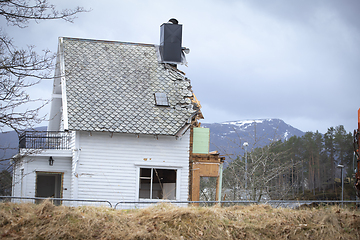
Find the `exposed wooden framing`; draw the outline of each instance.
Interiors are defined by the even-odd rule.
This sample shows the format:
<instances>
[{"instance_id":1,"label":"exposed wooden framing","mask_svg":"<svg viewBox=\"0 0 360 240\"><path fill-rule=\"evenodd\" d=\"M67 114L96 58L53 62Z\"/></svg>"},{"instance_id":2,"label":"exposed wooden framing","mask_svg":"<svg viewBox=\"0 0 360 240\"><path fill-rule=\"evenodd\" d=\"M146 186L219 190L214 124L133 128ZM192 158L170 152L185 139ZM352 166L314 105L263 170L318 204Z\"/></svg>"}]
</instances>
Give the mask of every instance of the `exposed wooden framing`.
<instances>
[{"instance_id":1,"label":"exposed wooden framing","mask_svg":"<svg viewBox=\"0 0 360 240\"><path fill-rule=\"evenodd\" d=\"M207 154L203 154L193 153L193 127L200 127L201 123L197 121L204 118L201 111L201 105L193 92L193 96L190 98L196 109L198 109L198 113L194 116L191 122L190 133L190 141L189 164L189 171L190 169L189 178L189 201L199 201L200 197L200 177L217 177L216 201L217 200L220 183L219 185L219 173L220 165L225 161L225 157L220 157L220 154L217 152L212 152Z\"/></svg>"},{"instance_id":2,"label":"exposed wooden framing","mask_svg":"<svg viewBox=\"0 0 360 240\"><path fill-rule=\"evenodd\" d=\"M215 163L209 162L194 162L190 165L192 165L191 172L192 170L192 184L190 196L191 196L191 201L199 201L200 197L200 177L217 177L217 181L218 181L219 173L219 167L221 163L219 162ZM216 192L218 193L219 189L216 189ZM218 194L216 194L216 198L217 198Z\"/></svg>"},{"instance_id":3,"label":"exposed wooden framing","mask_svg":"<svg viewBox=\"0 0 360 240\"><path fill-rule=\"evenodd\" d=\"M189 161L190 165L189 167L190 171L189 188L190 189L189 194L189 201L199 201L200 197L200 177L217 177L217 183L219 180L219 172L220 166L224 161L226 157L220 157L220 154L216 152L205 154L195 154L192 152L193 146L193 128L199 126L195 119L190 130L190 148ZM216 200L218 200L218 193L219 189L218 188L219 184L217 184L216 195Z\"/></svg>"}]
</instances>

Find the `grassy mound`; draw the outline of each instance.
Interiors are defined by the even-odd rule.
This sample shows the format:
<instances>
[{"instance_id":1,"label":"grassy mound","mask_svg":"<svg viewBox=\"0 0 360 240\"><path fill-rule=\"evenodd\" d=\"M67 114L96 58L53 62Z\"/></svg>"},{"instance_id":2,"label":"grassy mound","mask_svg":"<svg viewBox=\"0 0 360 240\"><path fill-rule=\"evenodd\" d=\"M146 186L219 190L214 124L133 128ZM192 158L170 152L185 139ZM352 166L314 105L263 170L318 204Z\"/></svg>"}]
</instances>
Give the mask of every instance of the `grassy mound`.
<instances>
[{"instance_id":1,"label":"grassy mound","mask_svg":"<svg viewBox=\"0 0 360 240\"><path fill-rule=\"evenodd\" d=\"M0 203L0 238L7 239L360 239L360 211L330 207L297 210L277 208L273 208L265 205L239 206L223 208L217 207L178 207L167 204L156 205L145 209L123 210L115 210L107 208L89 207L73 207L55 206L47 201L39 205L29 204Z\"/></svg>"}]
</instances>

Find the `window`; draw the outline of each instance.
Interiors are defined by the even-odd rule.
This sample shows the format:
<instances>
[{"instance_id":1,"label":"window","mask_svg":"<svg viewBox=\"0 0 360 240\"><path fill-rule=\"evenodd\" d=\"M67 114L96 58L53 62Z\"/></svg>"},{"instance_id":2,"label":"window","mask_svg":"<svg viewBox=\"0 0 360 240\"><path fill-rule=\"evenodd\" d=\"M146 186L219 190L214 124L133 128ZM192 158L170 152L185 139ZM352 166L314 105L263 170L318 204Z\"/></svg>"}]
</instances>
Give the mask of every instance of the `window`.
<instances>
[{"instance_id":1,"label":"window","mask_svg":"<svg viewBox=\"0 0 360 240\"><path fill-rule=\"evenodd\" d=\"M168 99L166 93L155 93L155 104L158 106L169 106Z\"/></svg>"},{"instance_id":2,"label":"window","mask_svg":"<svg viewBox=\"0 0 360 240\"><path fill-rule=\"evenodd\" d=\"M166 169L144 168L140 168L140 173L139 196L140 199L161 199L176 200L176 170Z\"/></svg>"}]
</instances>

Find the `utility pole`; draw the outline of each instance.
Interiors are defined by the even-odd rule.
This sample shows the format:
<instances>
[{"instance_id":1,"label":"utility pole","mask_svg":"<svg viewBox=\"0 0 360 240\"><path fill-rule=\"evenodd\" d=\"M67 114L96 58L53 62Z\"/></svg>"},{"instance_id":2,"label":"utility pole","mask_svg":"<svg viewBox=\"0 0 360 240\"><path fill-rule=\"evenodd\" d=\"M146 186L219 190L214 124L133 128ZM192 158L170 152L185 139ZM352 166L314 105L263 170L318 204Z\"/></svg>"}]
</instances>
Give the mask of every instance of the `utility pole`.
<instances>
[{"instance_id":1,"label":"utility pole","mask_svg":"<svg viewBox=\"0 0 360 240\"><path fill-rule=\"evenodd\" d=\"M342 202L342 206L343 208L344 196L344 186L343 171L344 165L340 164L337 166L337 167L341 169L341 176L342 190L341 200Z\"/></svg>"},{"instance_id":2,"label":"utility pole","mask_svg":"<svg viewBox=\"0 0 360 240\"><path fill-rule=\"evenodd\" d=\"M246 199L248 199L248 195L247 182L247 150L248 142L244 142L243 147L244 145L245 151L245 189Z\"/></svg>"}]
</instances>

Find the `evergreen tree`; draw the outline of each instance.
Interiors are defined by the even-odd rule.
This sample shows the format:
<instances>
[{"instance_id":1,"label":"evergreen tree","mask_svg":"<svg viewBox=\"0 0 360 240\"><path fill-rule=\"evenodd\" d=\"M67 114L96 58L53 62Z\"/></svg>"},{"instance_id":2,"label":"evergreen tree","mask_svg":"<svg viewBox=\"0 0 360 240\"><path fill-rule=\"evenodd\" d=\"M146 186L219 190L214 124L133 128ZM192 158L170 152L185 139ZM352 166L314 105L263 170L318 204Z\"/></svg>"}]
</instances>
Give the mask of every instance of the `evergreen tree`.
<instances>
[{"instance_id":1,"label":"evergreen tree","mask_svg":"<svg viewBox=\"0 0 360 240\"><path fill-rule=\"evenodd\" d=\"M290 198L304 196L307 192L311 191L311 196L306 195L307 198L318 199L337 199L335 179L340 177L336 167L340 163L344 164L346 168L348 176L352 176L352 160L353 152L352 143L353 139L351 134L346 132L343 126L342 125L335 127L330 127L324 135L318 132L308 132L301 137L295 136L284 142L278 141L273 142L266 146L259 148L252 148L248 153L248 192L252 200L258 200L265 194L269 196L273 199ZM224 172L224 187L232 191L232 198L228 198L235 200L240 199L240 195L241 189L244 189L244 157L238 156L235 160L231 162Z\"/></svg>"}]
</instances>

